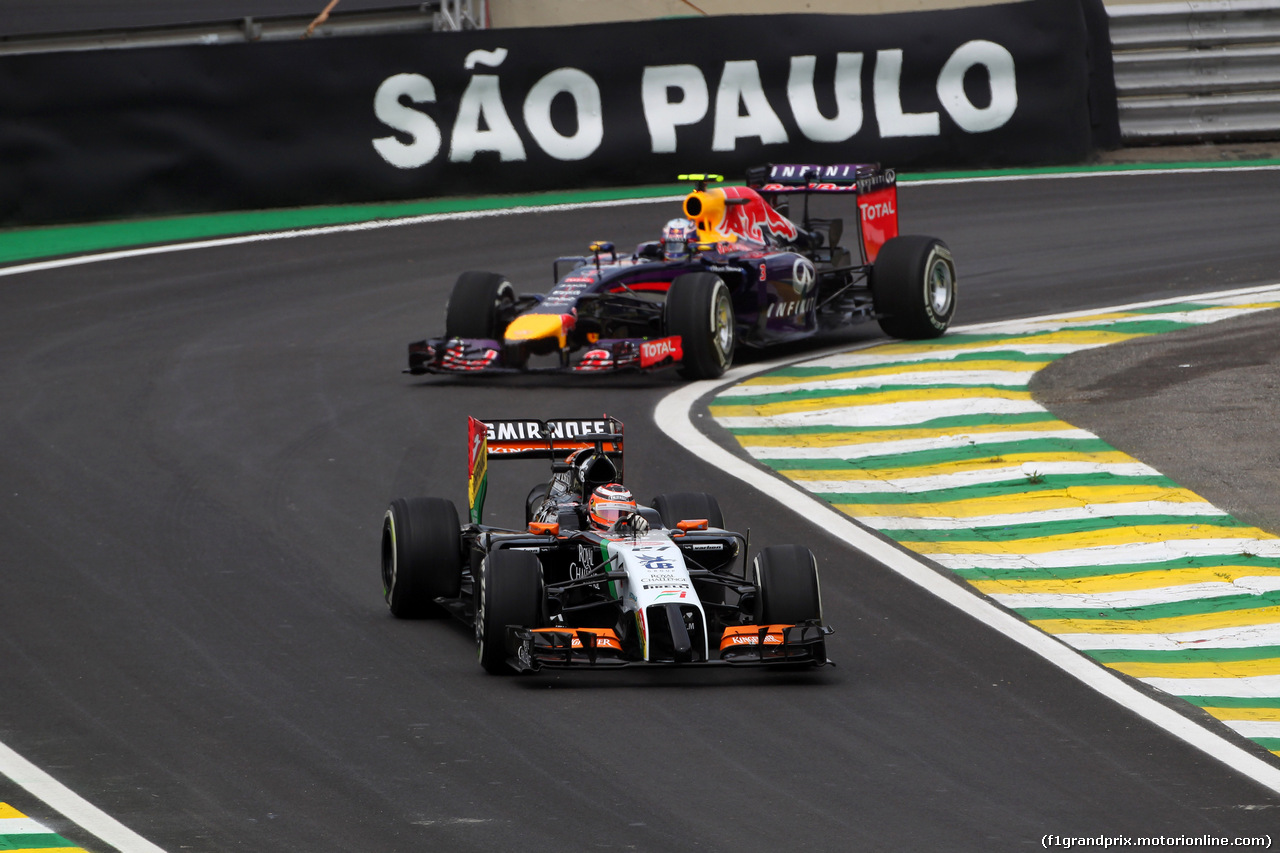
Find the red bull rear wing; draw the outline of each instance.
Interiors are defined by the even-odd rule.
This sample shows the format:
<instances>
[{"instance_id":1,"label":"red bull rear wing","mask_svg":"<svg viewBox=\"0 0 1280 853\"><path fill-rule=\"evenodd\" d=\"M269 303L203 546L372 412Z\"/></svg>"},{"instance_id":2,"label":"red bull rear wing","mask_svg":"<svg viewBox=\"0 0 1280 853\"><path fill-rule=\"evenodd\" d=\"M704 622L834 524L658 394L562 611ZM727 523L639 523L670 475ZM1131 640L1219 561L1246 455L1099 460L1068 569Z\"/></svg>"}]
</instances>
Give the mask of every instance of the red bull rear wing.
<instances>
[{"instance_id":1,"label":"red bull rear wing","mask_svg":"<svg viewBox=\"0 0 1280 853\"><path fill-rule=\"evenodd\" d=\"M855 195L859 215L858 220L864 262L874 261L885 242L899 235L896 172L876 164L847 164L827 165L805 164L772 164L748 170L747 183L773 204L778 196L787 194L842 193Z\"/></svg>"},{"instance_id":2,"label":"red bull rear wing","mask_svg":"<svg viewBox=\"0 0 1280 853\"><path fill-rule=\"evenodd\" d=\"M896 172L876 164L846 164L828 165L806 164L771 164L747 170L747 184L762 193L853 192L861 195L896 186Z\"/></svg>"}]
</instances>

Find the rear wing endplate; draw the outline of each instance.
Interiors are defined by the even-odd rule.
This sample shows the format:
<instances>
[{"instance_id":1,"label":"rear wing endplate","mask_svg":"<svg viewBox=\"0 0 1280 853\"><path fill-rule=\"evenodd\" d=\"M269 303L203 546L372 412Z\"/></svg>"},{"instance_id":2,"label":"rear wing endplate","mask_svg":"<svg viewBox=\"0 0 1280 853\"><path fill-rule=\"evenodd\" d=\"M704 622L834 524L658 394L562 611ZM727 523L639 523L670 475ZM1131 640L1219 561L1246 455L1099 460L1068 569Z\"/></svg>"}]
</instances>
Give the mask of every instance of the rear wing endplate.
<instances>
[{"instance_id":1,"label":"rear wing endplate","mask_svg":"<svg viewBox=\"0 0 1280 853\"><path fill-rule=\"evenodd\" d=\"M575 450L594 448L606 454L614 460L620 475L623 469L623 424L617 419L606 415L599 418L515 419L468 419L468 489L469 513L472 523L480 524L487 487L487 461L490 456L505 459L545 459L553 461L553 468Z\"/></svg>"}]
</instances>

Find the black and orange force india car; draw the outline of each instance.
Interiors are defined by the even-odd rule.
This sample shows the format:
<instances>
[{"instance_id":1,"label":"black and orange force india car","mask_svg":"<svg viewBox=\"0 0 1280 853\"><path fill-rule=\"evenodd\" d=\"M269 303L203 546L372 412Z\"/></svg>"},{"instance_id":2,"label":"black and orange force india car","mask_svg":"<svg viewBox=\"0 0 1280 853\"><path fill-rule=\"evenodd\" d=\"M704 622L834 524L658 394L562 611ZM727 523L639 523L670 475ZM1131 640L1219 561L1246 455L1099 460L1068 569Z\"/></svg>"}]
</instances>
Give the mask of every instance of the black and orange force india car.
<instances>
[{"instance_id":1,"label":"black and orange force india car","mask_svg":"<svg viewBox=\"0 0 1280 853\"><path fill-rule=\"evenodd\" d=\"M392 614L400 619L452 615L474 626L480 664L490 673L634 666L820 666L828 663L824 640L833 630L823 624L817 562L809 548L795 545L765 547L750 557L746 537L726 529L716 498L704 493L661 493L646 506L608 516L588 495L629 493L623 483L623 427L615 418L469 421L469 515L461 526L453 502L435 496L393 499L381 527L381 571L385 598ZM551 475L528 493L523 527L499 527L483 521L489 460L550 459Z\"/></svg>"},{"instance_id":2,"label":"black and orange force india car","mask_svg":"<svg viewBox=\"0 0 1280 853\"><path fill-rule=\"evenodd\" d=\"M521 294L501 273L467 271L458 278L447 305L444 336L409 344L407 373L597 372L659 369L674 366L689 379L717 378L732 363L735 347L764 348L873 319L892 337L925 340L945 333L956 306L956 271L948 246L932 236L899 235L896 173L873 164L829 166L773 165L750 170L745 186L707 187L721 176L687 175L696 185L683 201L683 216L667 223L662 239L641 243L631 255L620 255L609 241L591 243L588 255L558 258L553 265L554 288L544 294ZM848 236L842 218L811 218L809 198L816 194L841 194L857 205ZM799 201L800 221L788 218Z\"/></svg>"}]
</instances>

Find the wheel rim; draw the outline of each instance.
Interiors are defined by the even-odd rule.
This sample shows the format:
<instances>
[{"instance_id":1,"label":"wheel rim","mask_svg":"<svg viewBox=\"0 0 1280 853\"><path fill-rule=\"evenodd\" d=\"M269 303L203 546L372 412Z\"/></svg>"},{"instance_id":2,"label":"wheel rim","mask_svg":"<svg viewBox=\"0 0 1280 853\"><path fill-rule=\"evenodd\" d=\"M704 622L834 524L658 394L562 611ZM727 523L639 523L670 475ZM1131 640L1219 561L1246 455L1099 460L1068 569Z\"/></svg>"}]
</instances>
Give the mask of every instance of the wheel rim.
<instances>
[{"instance_id":1,"label":"wheel rim","mask_svg":"<svg viewBox=\"0 0 1280 853\"><path fill-rule=\"evenodd\" d=\"M926 283L928 302L935 316L947 316L950 312L954 297L954 278L949 265L942 258L934 258Z\"/></svg>"},{"instance_id":2,"label":"wheel rim","mask_svg":"<svg viewBox=\"0 0 1280 853\"><path fill-rule=\"evenodd\" d=\"M720 364L727 365L734 343L734 336L732 308L728 295L727 288L721 283L716 287L713 301L712 320L712 338Z\"/></svg>"},{"instance_id":3,"label":"wheel rim","mask_svg":"<svg viewBox=\"0 0 1280 853\"><path fill-rule=\"evenodd\" d=\"M385 515L384 528L382 562L382 578L384 586L384 595L389 602L395 583L397 566L396 565L396 541L394 519L390 511Z\"/></svg>"},{"instance_id":4,"label":"wheel rim","mask_svg":"<svg viewBox=\"0 0 1280 853\"><path fill-rule=\"evenodd\" d=\"M506 328L514 318L516 301L514 288L508 283L504 282L496 295L492 308L490 326L496 338L500 340Z\"/></svg>"},{"instance_id":5,"label":"wheel rim","mask_svg":"<svg viewBox=\"0 0 1280 853\"><path fill-rule=\"evenodd\" d=\"M475 623L474 627L477 646L477 655L482 662L484 658L485 636L485 590L487 578L487 558L481 565L479 572L479 588L476 600Z\"/></svg>"}]
</instances>

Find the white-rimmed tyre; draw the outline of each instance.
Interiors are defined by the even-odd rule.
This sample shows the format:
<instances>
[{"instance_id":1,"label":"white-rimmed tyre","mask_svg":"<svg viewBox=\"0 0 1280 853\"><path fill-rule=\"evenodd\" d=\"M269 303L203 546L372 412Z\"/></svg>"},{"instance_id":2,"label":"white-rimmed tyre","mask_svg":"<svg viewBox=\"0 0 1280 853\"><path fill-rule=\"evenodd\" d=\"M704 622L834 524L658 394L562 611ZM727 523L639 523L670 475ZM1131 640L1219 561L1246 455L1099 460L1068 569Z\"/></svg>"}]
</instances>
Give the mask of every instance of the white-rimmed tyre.
<instances>
[{"instance_id":1,"label":"white-rimmed tyre","mask_svg":"<svg viewBox=\"0 0 1280 853\"><path fill-rule=\"evenodd\" d=\"M796 545L769 546L760 551L753 562L753 573L757 591L755 606L755 619L757 625L796 624L811 620L822 620L822 608L816 559L808 547Z\"/></svg>"},{"instance_id":2,"label":"white-rimmed tyre","mask_svg":"<svg viewBox=\"0 0 1280 853\"><path fill-rule=\"evenodd\" d=\"M381 572L385 599L392 614L398 618L442 617L446 612L434 599L439 598L456 598L460 591L462 563L461 536L456 509L450 500L428 497L393 499L384 517L381 547Z\"/></svg>"},{"instance_id":3,"label":"white-rimmed tyre","mask_svg":"<svg viewBox=\"0 0 1280 853\"><path fill-rule=\"evenodd\" d=\"M447 338L489 339L501 341L503 333L515 314L516 293L512 284L503 276L488 272L467 271L461 274L455 284L446 308L445 334Z\"/></svg>"},{"instance_id":4,"label":"white-rimmed tyre","mask_svg":"<svg viewBox=\"0 0 1280 853\"><path fill-rule=\"evenodd\" d=\"M489 553L481 565L476 595L475 632L480 665L491 674L509 674L516 671L506 664L512 650L507 648L507 627L512 625L530 628L541 627L544 593L541 566L535 554L524 551L498 550Z\"/></svg>"},{"instance_id":5,"label":"white-rimmed tyre","mask_svg":"<svg viewBox=\"0 0 1280 853\"><path fill-rule=\"evenodd\" d=\"M889 239L881 248L871 269L871 285L874 305L880 327L889 336L904 339L929 339L942 335L950 325L955 310L957 285L954 261L946 244L935 238L917 235L905 235Z\"/></svg>"},{"instance_id":6,"label":"white-rimmed tyre","mask_svg":"<svg viewBox=\"0 0 1280 853\"><path fill-rule=\"evenodd\" d=\"M721 278L711 273L689 273L675 278L668 289L664 310L667 335L680 335L683 357L678 372L682 377L695 380L718 378L732 363L736 337L734 312L728 287Z\"/></svg>"}]
</instances>

